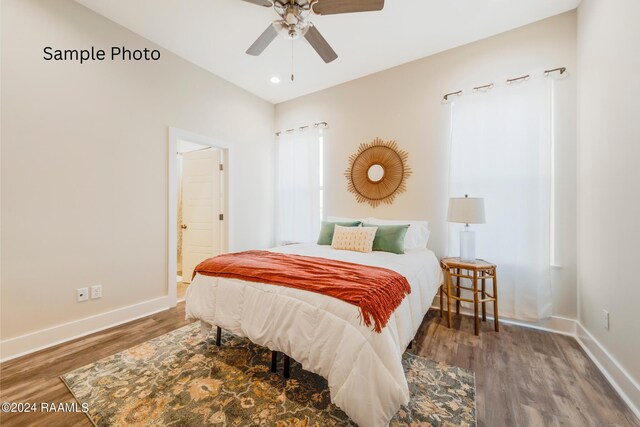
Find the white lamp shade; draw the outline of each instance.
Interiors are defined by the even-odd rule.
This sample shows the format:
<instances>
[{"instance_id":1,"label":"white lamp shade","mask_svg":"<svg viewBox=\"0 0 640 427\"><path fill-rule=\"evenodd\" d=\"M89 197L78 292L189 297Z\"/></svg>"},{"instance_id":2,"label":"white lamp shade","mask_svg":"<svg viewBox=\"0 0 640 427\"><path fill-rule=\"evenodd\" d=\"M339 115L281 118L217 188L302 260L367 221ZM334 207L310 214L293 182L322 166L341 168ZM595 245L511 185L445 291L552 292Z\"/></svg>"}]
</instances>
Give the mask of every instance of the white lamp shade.
<instances>
[{"instance_id":1,"label":"white lamp shade","mask_svg":"<svg viewBox=\"0 0 640 427\"><path fill-rule=\"evenodd\" d=\"M447 221L455 223L476 224L485 224L484 198L477 198L463 197L461 198L450 198L448 212Z\"/></svg>"}]
</instances>

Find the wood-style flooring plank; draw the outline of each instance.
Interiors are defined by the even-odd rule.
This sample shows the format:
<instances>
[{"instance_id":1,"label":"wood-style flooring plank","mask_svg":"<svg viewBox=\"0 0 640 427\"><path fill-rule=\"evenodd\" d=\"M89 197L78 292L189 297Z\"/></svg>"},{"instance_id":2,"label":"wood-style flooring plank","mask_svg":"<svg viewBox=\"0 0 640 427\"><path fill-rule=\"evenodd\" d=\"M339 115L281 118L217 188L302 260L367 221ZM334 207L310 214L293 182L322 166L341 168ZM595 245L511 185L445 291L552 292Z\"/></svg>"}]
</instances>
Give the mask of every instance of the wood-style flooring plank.
<instances>
[{"instance_id":1,"label":"wood-style flooring plank","mask_svg":"<svg viewBox=\"0 0 640 427\"><path fill-rule=\"evenodd\" d=\"M492 322L481 322L481 332L479 336L473 335L473 317L454 315L451 329L447 328L445 319L441 319L437 310L431 310L427 315L416 337L413 349L416 353L434 360L474 371L476 378L478 427L510 426L525 427L572 426L613 426L640 427L640 423L598 369L572 337L502 323L500 333L495 333Z\"/></svg>"},{"instance_id":2,"label":"wood-style flooring plank","mask_svg":"<svg viewBox=\"0 0 640 427\"><path fill-rule=\"evenodd\" d=\"M473 333L473 318L455 315L450 330L437 310L430 310L415 338L413 351L434 360L474 371L476 375L478 427L618 426L625 427L640 427L640 423L573 338L541 331L503 324L499 333L493 332L492 322L481 322L481 334L476 337ZM73 397L58 377L67 372L121 351L186 325L183 302L175 308L23 357L0 365L0 397L2 401L25 402L74 402ZM92 426L85 414L35 413L31 414L0 414L0 425L5 426Z\"/></svg>"},{"instance_id":3,"label":"wood-style flooring plank","mask_svg":"<svg viewBox=\"0 0 640 427\"><path fill-rule=\"evenodd\" d=\"M60 379L60 375L124 350L181 327L189 323L185 319L184 303L180 303L176 308L168 310L78 339L0 364L0 401L5 402L55 402L75 402L74 398ZM84 413L47 413L37 412L20 414L16 413L0 413L0 426L93 426Z\"/></svg>"}]
</instances>

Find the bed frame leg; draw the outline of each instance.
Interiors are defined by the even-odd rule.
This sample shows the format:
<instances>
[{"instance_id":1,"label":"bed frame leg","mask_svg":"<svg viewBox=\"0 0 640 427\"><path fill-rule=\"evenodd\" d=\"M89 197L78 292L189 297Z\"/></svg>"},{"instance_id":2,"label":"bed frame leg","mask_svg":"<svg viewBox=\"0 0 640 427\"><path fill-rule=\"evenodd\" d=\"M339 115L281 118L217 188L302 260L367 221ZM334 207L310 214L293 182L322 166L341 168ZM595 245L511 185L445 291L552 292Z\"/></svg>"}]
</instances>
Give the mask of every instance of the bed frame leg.
<instances>
[{"instance_id":1,"label":"bed frame leg","mask_svg":"<svg viewBox=\"0 0 640 427\"><path fill-rule=\"evenodd\" d=\"M220 327L216 327L216 346L219 347L221 346L221 334L222 332Z\"/></svg>"},{"instance_id":2,"label":"bed frame leg","mask_svg":"<svg viewBox=\"0 0 640 427\"><path fill-rule=\"evenodd\" d=\"M291 378L290 377L290 357L285 354L284 357L284 377L287 379Z\"/></svg>"},{"instance_id":3,"label":"bed frame leg","mask_svg":"<svg viewBox=\"0 0 640 427\"><path fill-rule=\"evenodd\" d=\"M277 370L277 364L278 352L276 351L272 351L271 354L271 367L270 369L272 373L275 373Z\"/></svg>"}]
</instances>

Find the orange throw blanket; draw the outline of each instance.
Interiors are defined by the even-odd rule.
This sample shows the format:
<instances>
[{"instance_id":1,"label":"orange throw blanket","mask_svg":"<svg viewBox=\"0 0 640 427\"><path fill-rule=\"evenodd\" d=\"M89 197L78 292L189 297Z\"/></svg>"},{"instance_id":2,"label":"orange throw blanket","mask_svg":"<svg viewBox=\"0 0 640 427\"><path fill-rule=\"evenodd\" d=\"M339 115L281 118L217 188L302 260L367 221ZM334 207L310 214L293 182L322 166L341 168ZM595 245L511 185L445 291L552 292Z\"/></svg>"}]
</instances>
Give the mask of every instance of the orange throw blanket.
<instances>
[{"instance_id":1,"label":"orange throw blanket","mask_svg":"<svg viewBox=\"0 0 640 427\"><path fill-rule=\"evenodd\" d=\"M366 326L374 325L374 330L379 333L386 324L392 313L399 305L405 296L411 292L410 285L405 277L391 270L387 269L322 258L262 251L246 251L237 253L225 254L210 258L200 263L194 270L194 274L230 278L289 287L327 295L341 300L359 307L362 318Z\"/></svg>"}]
</instances>

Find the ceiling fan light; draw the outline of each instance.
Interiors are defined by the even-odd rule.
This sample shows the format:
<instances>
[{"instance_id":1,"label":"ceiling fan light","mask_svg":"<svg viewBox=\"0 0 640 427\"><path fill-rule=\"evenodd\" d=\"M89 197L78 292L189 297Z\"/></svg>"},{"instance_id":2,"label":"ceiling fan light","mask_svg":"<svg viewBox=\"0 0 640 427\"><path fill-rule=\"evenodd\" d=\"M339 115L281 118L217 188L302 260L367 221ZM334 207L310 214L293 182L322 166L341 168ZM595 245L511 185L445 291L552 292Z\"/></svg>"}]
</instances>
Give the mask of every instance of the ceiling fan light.
<instances>
[{"instance_id":1,"label":"ceiling fan light","mask_svg":"<svg viewBox=\"0 0 640 427\"><path fill-rule=\"evenodd\" d=\"M281 33L283 37L287 40L295 40L299 38L299 37L304 34L301 34L301 29L297 27L294 27L290 28L284 28L282 32Z\"/></svg>"}]
</instances>

